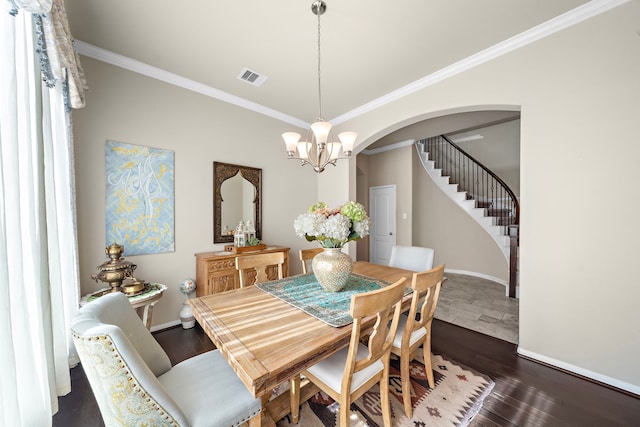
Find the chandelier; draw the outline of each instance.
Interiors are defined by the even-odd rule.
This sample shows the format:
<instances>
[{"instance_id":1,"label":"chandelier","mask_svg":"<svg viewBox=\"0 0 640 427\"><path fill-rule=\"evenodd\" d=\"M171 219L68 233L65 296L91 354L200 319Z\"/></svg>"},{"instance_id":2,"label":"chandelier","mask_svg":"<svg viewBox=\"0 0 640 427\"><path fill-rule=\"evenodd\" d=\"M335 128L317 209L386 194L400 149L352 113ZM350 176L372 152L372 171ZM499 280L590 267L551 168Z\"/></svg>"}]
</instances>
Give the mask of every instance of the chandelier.
<instances>
[{"instance_id":1,"label":"chandelier","mask_svg":"<svg viewBox=\"0 0 640 427\"><path fill-rule=\"evenodd\" d=\"M322 117L321 74L320 47L320 17L326 10L326 5L323 0L312 2L311 11L317 16L318 50L318 86L319 116L311 126L304 140L300 141L301 135L296 132L286 132L282 134L285 143L288 158L301 160L301 165L310 164L317 173L323 172L328 163L335 166L337 159L347 159L351 157L352 151L358 133L349 131L338 134L339 142L335 140L331 132L332 125Z\"/></svg>"}]
</instances>

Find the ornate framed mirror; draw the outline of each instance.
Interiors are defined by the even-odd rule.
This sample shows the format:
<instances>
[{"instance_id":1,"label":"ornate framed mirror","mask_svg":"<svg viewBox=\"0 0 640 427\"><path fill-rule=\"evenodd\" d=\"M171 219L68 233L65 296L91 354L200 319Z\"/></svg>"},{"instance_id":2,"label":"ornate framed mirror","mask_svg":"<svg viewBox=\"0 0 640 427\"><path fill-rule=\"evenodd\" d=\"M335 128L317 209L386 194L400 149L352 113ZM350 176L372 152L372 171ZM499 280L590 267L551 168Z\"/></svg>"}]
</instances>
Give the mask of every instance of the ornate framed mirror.
<instances>
[{"instance_id":1,"label":"ornate framed mirror","mask_svg":"<svg viewBox=\"0 0 640 427\"><path fill-rule=\"evenodd\" d=\"M262 169L219 162L213 162L214 202L214 243L233 243L233 232L240 221L252 220L255 225L256 237L261 240L261 181Z\"/></svg>"}]
</instances>

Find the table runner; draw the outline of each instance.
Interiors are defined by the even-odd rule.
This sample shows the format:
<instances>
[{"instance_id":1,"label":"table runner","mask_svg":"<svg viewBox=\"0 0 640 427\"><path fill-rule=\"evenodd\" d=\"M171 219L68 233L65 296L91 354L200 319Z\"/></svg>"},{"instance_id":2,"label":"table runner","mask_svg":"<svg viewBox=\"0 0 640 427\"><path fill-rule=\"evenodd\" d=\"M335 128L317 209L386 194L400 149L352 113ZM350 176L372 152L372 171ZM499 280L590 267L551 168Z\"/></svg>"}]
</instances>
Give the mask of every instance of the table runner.
<instances>
[{"instance_id":1,"label":"table runner","mask_svg":"<svg viewBox=\"0 0 640 427\"><path fill-rule=\"evenodd\" d=\"M352 273L349 278L343 290L338 292L330 292L324 291L313 273L307 273L273 281L256 284L259 289L276 297L333 327L341 327L354 321L349 313L351 296L358 293L374 291L391 283L384 281ZM404 293L411 292L409 287Z\"/></svg>"}]
</instances>

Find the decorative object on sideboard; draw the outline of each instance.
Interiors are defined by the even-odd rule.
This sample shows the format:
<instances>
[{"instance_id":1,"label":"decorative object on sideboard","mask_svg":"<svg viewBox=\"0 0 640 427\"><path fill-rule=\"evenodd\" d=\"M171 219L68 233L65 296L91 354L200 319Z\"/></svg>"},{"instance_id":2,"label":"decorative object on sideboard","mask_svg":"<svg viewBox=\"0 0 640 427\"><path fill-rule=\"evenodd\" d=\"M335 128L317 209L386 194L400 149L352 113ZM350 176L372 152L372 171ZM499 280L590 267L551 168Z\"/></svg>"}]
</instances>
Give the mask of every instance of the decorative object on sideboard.
<instances>
[{"instance_id":1,"label":"decorative object on sideboard","mask_svg":"<svg viewBox=\"0 0 640 427\"><path fill-rule=\"evenodd\" d=\"M185 295L185 300L179 314L183 329L189 329L195 327L195 319L191 307L188 302L189 298L189 294L193 293L196 288L196 281L190 278L187 278L180 283L179 288L180 292Z\"/></svg>"},{"instance_id":2,"label":"decorative object on sideboard","mask_svg":"<svg viewBox=\"0 0 640 427\"><path fill-rule=\"evenodd\" d=\"M330 209L325 202L319 202L311 206L308 211L298 216L294 222L294 228L297 235L304 238L308 241L317 241L324 251L315 256L312 261L312 266L314 273L320 284L326 291L334 292L342 290L352 270L353 263L351 257L340 250L347 242L361 239L369 234L370 220L363 205L353 201L349 201L336 209Z\"/></svg>"},{"instance_id":3,"label":"decorative object on sideboard","mask_svg":"<svg viewBox=\"0 0 640 427\"><path fill-rule=\"evenodd\" d=\"M301 135L296 132L287 132L282 134L286 147L288 159L300 159L302 165L308 164L312 166L315 172L320 173L324 171L325 167L329 164L335 165L338 159L347 159L351 157L354 144L358 133L350 131L343 132L338 135L339 142L336 141L331 132L332 125L322 117L321 71L320 52L320 17L326 10L326 3L320 0L312 3L311 10L317 17L317 40L318 54L317 58L319 115L310 127L304 140L300 141Z\"/></svg>"},{"instance_id":4,"label":"decorative object on sideboard","mask_svg":"<svg viewBox=\"0 0 640 427\"><path fill-rule=\"evenodd\" d=\"M124 251L124 246L115 243L113 243L105 248L105 252L109 259L97 267L98 273L90 275L96 282L101 281L107 283L111 286L111 292L120 292L124 279L133 277L133 271L136 269L137 265L125 260L121 256Z\"/></svg>"},{"instance_id":5,"label":"decorative object on sideboard","mask_svg":"<svg viewBox=\"0 0 640 427\"><path fill-rule=\"evenodd\" d=\"M247 246L247 244L246 240L247 234L246 230L247 228L244 222L241 220L238 225L235 231L234 236L234 245L237 247L242 247Z\"/></svg>"},{"instance_id":6,"label":"decorative object on sideboard","mask_svg":"<svg viewBox=\"0 0 640 427\"><path fill-rule=\"evenodd\" d=\"M238 248L253 246L256 246L260 244L260 240L256 236L256 231L252 221L248 219L246 222L241 220L238 225L235 231L234 236L234 246Z\"/></svg>"}]
</instances>

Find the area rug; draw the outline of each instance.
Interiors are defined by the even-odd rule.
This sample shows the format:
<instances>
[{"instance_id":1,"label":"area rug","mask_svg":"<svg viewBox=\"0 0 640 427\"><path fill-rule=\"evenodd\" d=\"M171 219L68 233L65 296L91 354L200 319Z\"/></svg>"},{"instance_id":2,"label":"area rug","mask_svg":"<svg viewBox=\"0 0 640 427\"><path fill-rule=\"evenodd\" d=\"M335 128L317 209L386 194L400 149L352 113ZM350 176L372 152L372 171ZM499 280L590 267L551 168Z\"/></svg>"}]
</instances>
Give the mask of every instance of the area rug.
<instances>
[{"instance_id":1,"label":"area rug","mask_svg":"<svg viewBox=\"0 0 640 427\"><path fill-rule=\"evenodd\" d=\"M390 382L392 422L394 426L405 427L444 426L466 426L479 411L484 400L494 387L494 382L486 376L439 355L433 355L432 364L434 369L435 389L429 388L421 356L415 359L410 365L412 389L413 416L410 420L404 415L399 359L392 354ZM319 392L301 406L298 426L307 427L338 427L338 417L339 405L324 393ZM351 426L383 427L378 385L376 385L351 405ZM289 418L285 417L277 423L278 427L291 426ZM284 388L277 393L285 392Z\"/></svg>"}]
</instances>

